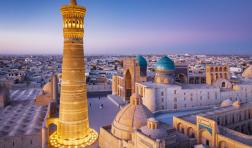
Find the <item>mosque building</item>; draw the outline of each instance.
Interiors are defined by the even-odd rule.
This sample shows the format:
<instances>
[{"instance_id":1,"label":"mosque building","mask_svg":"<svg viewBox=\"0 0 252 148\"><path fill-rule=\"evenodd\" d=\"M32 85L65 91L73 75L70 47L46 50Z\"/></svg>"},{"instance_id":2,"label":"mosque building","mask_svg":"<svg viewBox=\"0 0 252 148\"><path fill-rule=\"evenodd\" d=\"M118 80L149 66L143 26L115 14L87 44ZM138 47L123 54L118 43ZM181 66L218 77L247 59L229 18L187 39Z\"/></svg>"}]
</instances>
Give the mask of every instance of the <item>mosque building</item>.
<instances>
[{"instance_id":1,"label":"mosque building","mask_svg":"<svg viewBox=\"0 0 252 148\"><path fill-rule=\"evenodd\" d=\"M152 112L172 110L183 110L197 108L201 108L218 105L224 100L229 99L233 101L238 100L242 103L252 101L252 89L251 70L251 66L246 70L244 71L242 79L236 82L231 82L229 74L228 66L215 66L213 65L207 66L206 73L206 80L210 83L202 84L193 84L179 83L175 81L176 73L176 67L173 61L168 57L164 56L156 63L155 68L155 74L153 80L154 81L150 81L146 75L147 63L144 57L140 56L140 59L139 56L135 59L127 59L122 62L129 63L133 66L128 67L128 63L123 68L123 74L113 76L112 85L112 95L123 97L127 102L129 97L132 93L136 93L142 96L143 104Z\"/></svg>"},{"instance_id":2,"label":"mosque building","mask_svg":"<svg viewBox=\"0 0 252 148\"><path fill-rule=\"evenodd\" d=\"M102 148L145 148L149 147L158 148L163 148L167 147L176 148L185 148L189 143L189 139L184 135L176 131L171 127L167 125L156 120L150 110L146 106L142 104L142 100L140 96L134 93L130 98L130 103L124 107L118 112L111 125L105 126L100 128L99 139L99 147Z\"/></svg>"}]
</instances>

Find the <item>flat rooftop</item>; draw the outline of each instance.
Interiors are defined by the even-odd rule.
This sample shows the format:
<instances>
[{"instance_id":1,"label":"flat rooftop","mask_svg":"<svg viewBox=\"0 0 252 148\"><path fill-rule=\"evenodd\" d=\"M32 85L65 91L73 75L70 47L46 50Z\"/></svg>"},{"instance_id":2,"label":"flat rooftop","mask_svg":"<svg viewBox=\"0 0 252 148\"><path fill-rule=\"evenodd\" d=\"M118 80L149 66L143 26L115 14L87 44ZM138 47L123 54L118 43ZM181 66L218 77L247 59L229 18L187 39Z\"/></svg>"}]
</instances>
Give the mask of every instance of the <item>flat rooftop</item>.
<instances>
[{"instance_id":1,"label":"flat rooftop","mask_svg":"<svg viewBox=\"0 0 252 148\"><path fill-rule=\"evenodd\" d=\"M34 102L35 97L36 97L40 90L41 89L29 88L31 89L19 90L12 90L10 93L11 100L11 104L5 107L0 109L0 137L10 136L23 135L29 135L38 133L41 130L43 122L47 112L47 106L36 106Z\"/></svg>"},{"instance_id":2,"label":"flat rooftop","mask_svg":"<svg viewBox=\"0 0 252 148\"><path fill-rule=\"evenodd\" d=\"M155 83L151 81L149 81L147 82L138 83L141 84L147 87L154 88L174 88L179 87L183 89L204 89L215 88L215 87L205 84L184 84L180 85L174 84L161 84ZM217 87L216 89L218 89Z\"/></svg>"},{"instance_id":3,"label":"flat rooftop","mask_svg":"<svg viewBox=\"0 0 252 148\"><path fill-rule=\"evenodd\" d=\"M196 116L201 116L206 117L211 119L211 117L218 114L222 114L226 112L234 111L235 110L239 110L240 108L244 108L252 106L252 102L248 103L242 103L240 107L239 108L237 107L231 106L233 105L225 107L221 107L210 109L203 110L197 113L195 113L179 116L178 117L183 119L184 120L195 124L196 122Z\"/></svg>"}]
</instances>

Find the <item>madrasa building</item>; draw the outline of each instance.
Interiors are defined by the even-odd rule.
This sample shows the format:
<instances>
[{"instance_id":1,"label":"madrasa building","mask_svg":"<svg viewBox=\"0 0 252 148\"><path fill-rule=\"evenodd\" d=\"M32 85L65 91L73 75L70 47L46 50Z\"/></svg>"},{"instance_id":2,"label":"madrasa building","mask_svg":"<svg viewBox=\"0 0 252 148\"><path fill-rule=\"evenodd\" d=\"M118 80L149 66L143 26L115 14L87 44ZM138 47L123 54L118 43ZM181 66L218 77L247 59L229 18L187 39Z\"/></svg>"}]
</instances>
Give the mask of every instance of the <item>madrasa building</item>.
<instances>
[{"instance_id":1,"label":"madrasa building","mask_svg":"<svg viewBox=\"0 0 252 148\"><path fill-rule=\"evenodd\" d=\"M203 147L226 148L252 148L252 103L242 103L239 101L232 101L228 99L223 101L220 106L215 108L211 109L202 110L196 113L193 113L176 117L173 117L173 127L179 132L183 134L189 138L195 143L195 147Z\"/></svg>"},{"instance_id":2,"label":"madrasa building","mask_svg":"<svg viewBox=\"0 0 252 148\"><path fill-rule=\"evenodd\" d=\"M223 101L227 99L234 101L238 100L242 103L252 101L252 91L251 66L244 71L243 76L239 81L231 81L229 74L228 66L211 65L207 65L206 74L206 80L210 82L203 84L197 84L179 83L175 80L177 71L174 63L168 56L164 56L156 63L155 68L155 74L153 78L149 78L147 75L147 67L148 63L143 56L138 56L134 59L125 59L123 62L123 72L121 75L117 75L113 76L112 81L112 95L121 97L127 102L129 102L129 98L131 94L136 93L142 96L142 100L144 105L152 112L174 110L172 111L180 110L184 110L196 108L201 108L219 105Z\"/></svg>"}]
</instances>

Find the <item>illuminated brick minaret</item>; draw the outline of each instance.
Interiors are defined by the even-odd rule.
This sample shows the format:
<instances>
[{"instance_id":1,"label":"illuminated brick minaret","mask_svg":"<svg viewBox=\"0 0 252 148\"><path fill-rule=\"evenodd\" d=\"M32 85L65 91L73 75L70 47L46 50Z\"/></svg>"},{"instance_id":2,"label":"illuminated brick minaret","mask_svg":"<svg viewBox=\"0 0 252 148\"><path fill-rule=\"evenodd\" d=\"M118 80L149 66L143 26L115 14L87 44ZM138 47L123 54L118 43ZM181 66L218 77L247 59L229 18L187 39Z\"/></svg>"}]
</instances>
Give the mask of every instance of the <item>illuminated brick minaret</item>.
<instances>
[{"instance_id":1,"label":"illuminated brick minaret","mask_svg":"<svg viewBox=\"0 0 252 148\"><path fill-rule=\"evenodd\" d=\"M64 6L60 9L63 16L64 45L63 55L62 74L61 92L60 101L59 117L57 120L57 131L50 136L49 141L49 146L54 147L67 147L71 146L78 147L84 147L91 144L95 142L98 136L94 130L89 128L88 111L87 89L86 88L85 73L84 52L83 47L84 25L84 18L86 11L85 7L78 6L76 0L71 0L69 5Z\"/></svg>"}]
</instances>

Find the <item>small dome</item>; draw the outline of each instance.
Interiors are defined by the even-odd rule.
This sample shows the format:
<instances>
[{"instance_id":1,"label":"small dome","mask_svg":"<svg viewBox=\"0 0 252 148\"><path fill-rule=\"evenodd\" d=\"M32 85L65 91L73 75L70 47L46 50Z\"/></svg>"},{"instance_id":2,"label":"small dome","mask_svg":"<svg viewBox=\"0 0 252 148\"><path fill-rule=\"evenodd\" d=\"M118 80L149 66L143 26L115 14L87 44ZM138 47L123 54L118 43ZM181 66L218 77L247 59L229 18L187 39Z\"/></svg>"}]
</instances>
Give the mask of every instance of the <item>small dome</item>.
<instances>
[{"instance_id":1,"label":"small dome","mask_svg":"<svg viewBox=\"0 0 252 148\"><path fill-rule=\"evenodd\" d=\"M147 122L147 125L140 128L140 129L142 132L143 133L147 136L153 139L164 139L167 135L166 129L161 125L159 125L159 122L154 118L149 118Z\"/></svg>"},{"instance_id":2,"label":"small dome","mask_svg":"<svg viewBox=\"0 0 252 148\"><path fill-rule=\"evenodd\" d=\"M166 56L164 56L156 63L155 68L156 70L165 71L174 71L175 69L175 65L173 61L168 57Z\"/></svg>"},{"instance_id":3,"label":"small dome","mask_svg":"<svg viewBox=\"0 0 252 148\"><path fill-rule=\"evenodd\" d=\"M118 112L112 124L112 128L111 130L112 134L118 138L125 140L127 140L131 139L131 134L135 128L136 129L137 129L147 124L147 119L153 116L153 115L150 110L146 109L148 108L142 104L142 101L140 96L136 94L133 94L130 99L130 103Z\"/></svg>"},{"instance_id":4,"label":"small dome","mask_svg":"<svg viewBox=\"0 0 252 148\"><path fill-rule=\"evenodd\" d=\"M252 79L252 65L251 65L247 68L246 68L242 74L243 77L248 79Z\"/></svg>"},{"instance_id":5,"label":"small dome","mask_svg":"<svg viewBox=\"0 0 252 148\"><path fill-rule=\"evenodd\" d=\"M223 101L222 102L220 106L223 107L231 106L233 103L230 99L227 99Z\"/></svg>"},{"instance_id":6,"label":"small dome","mask_svg":"<svg viewBox=\"0 0 252 148\"><path fill-rule=\"evenodd\" d=\"M235 101L232 105L235 107L240 107L241 104L240 101Z\"/></svg>"},{"instance_id":7,"label":"small dome","mask_svg":"<svg viewBox=\"0 0 252 148\"><path fill-rule=\"evenodd\" d=\"M147 67L147 62L145 58L143 56L139 55L137 57L136 55L136 60L140 67Z\"/></svg>"}]
</instances>

